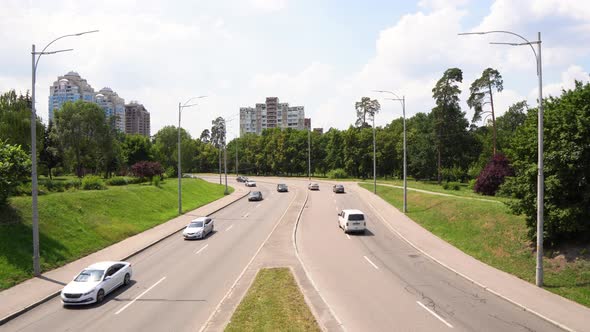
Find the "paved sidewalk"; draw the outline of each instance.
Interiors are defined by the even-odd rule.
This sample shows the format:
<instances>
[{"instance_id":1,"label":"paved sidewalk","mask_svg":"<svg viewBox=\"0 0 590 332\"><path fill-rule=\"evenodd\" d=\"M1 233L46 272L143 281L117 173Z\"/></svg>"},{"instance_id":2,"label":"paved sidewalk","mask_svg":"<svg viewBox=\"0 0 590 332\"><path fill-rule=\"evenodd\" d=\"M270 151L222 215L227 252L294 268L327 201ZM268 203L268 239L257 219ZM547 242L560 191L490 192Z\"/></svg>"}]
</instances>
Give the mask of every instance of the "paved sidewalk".
<instances>
[{"instance_id":1,"label":"paved sidewalk","mask_svg":"<svg viewBox=\"0 0 590 332\"><path fill-rule=\"evenodd\" d=\"M62 288L80 271L89 265L98 261L113 260L125 260L184 228L188 222L196 216L209 215L221 209L247 195L249 190L241 186L236 186L235 191L231 194L143 232L61 267L42 274L42 276L30 279L6 290L0 292L0 326L11 319L58 295Z\"/></svg>"},{"instance_id":2,"label":"paved sidewalk","mask_svg":"<svg viewBox=\"0 0 590 332\"><path fill-rule=\"evenodd\" d=\"M514 304L541 317L566 330L573 331L590 331L590 309L518 278L479 261L439 238L420 226L394 207L376 195L359 195L375 209L391 230L424 254L442 265L492 293L497 295ZM366 191L357 184L349 185L360 192Z\"/></svg>"}]
</instances>

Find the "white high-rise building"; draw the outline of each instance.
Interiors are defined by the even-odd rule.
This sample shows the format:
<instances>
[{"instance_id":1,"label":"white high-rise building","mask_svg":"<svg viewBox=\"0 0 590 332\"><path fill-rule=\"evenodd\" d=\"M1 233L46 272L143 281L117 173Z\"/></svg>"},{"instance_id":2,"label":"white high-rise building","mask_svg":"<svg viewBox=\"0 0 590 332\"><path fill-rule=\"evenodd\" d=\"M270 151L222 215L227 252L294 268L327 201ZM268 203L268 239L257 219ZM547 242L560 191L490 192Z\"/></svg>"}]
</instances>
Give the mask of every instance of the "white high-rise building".
<instances>
[{"instance_id":1,"label":"white high-rise building","mask_svg":"<svg viewBox=\"0 0 590 332\"><path fill-rule=\"evenodd\" d=\"M86 79L81 78L79 74L73 71L69 71L65 76L59 76L57 82L56 80L50 88L50 93L48 105L48 113L49 121L53 121L55 110L59 110L65 102L74 102L78 100L82 100L90 102L94 102L95 93L93 88L87 83Z\"/></svg>"},{"instance_id":2,"label":"white high-rise building","mask_svg":"<svg viewBox=\"0 0 590 332\"><path fill-rule=\"evenodd\" d=\"M252 107L244 107L240 108L240 136L249 133L261 134L264 129L273 128L291 128L299 130L305 129L305 114L303 106L289 107L289 103L279 103L278 97L266 97L266 103L259 103Z\"/></svg>"},{"instance_id":3,"label":"white high-rise building","mask_svg":"<svg viewBox=\"0 0 590 332\"><path fill-rule=\"evenodd\" d=\"M114 120L115 127L121 132L125 132L125 103L124 99L118 96L118 94L108 87L105 87L98 92L95 97L95 101L105 112L107 118L115 117Z\"/></svg>"}]
</instances>

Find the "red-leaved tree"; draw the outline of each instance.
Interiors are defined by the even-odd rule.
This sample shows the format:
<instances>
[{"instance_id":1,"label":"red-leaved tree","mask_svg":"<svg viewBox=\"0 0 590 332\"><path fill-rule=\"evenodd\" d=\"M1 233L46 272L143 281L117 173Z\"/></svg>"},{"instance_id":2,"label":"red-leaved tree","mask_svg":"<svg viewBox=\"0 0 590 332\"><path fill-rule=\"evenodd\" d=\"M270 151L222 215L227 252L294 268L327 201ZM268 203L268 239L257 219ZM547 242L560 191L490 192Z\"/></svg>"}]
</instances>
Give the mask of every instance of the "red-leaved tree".
<instances>
[{"instance_id":1,"label":"red-leaved tree","mask_svg":"<svg viewBox=\"0 0 590 332\"><path fill-rule=\"evenodd\" d=\"M159 162L145 161L140 161L131 166L131 171L135 176L143 178L151 178L154 176L161 176L164 172L163 168Z\"/></svg>"},{"instance_id":2,"label":"red-leaved tree","mask_svg":"<svg viewBox=\"0 0 590 332\"><path fill-rule=\"evenodd\" d=\"M474 188L474 191L485 195L494 196L502 183L503 183L506 176L514 176L514 171L506 157L502 154L498 153L492 159L485 167L477 178Z\"/></svg>"}]
</instances>

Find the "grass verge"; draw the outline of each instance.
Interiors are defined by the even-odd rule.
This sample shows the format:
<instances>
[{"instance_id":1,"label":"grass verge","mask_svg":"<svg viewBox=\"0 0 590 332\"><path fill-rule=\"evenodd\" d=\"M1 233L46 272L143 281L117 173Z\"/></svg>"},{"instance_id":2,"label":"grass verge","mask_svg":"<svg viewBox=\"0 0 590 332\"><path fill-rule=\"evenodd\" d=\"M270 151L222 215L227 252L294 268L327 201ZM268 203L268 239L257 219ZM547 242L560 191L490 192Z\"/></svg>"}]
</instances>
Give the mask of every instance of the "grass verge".
<instances>
[{"instance_id":1,"label":"grass verge","mask_svg":"<svg viewBox=\"0 0 590 332\"><path fill-rule=\"evenodd\" d=\"M178 212L177 181L167 180L159 187L143 184L110 187L106 190L54 193L38 196L41 268L45 271L58 267L82 257L176 217ZM0 290L8 288L32 276L32 252L31 197L22 196L10 198L10 204L0 212ZM183 179L182 186L183 211L189 211L223 197L224 186L210 183L197 179Z\"/></svg>"},{"instance_id":2,"label":"grass verge","mask_svg":"<svg viewBox=\"0 0 590 332\"><path fill-rule=\"evenodd\" d=\"M485 263L532 283L535 281L535 259L534 246L528 238L524 217L512 214L507 206L502 204L435 195L408 190L408 216L413 220L431 232L464 252ZM547 250L544 260L544 274L545 289L586 306L590 306L590 260L582 256L566 259L562 256L550 257L551 250ZM403 190L385 186L378 186L378 195L400 210L403 203ZM372 192L373 185L364 183L359 185Z\"/></svg>"},{"instance_id":3,"label":"grass verge","mask_svg":"<svg viewBox=\"0 0 590 332\"><path fill-rule=\"evenodd\" d=\"M248 292L234 313L225 331L317 331L321 330L307 305L289 268L270 268L260 270Z\"/></svg>"}]
</instances>

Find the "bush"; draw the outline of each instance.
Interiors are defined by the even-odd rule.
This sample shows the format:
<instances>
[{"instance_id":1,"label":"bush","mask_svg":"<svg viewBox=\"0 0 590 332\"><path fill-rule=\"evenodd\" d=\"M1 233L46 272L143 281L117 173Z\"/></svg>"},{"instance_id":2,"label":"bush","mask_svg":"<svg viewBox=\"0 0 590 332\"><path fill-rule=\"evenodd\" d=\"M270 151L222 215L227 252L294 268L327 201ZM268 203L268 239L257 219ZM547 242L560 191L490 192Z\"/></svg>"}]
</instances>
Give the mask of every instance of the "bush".
<instances>
[{"instance_id":1,"label":"bush","mask_svg":"<svg viewBox=\"0 0 590 332\"><path fill-rule=\"evenodd\" d=\"M126 177L113 177L105 181L107 185L114 186L121 186L129 184L129 179Z\"/></svg>"},{"instance_id":2,"label":"bush","mask_svg":"<svg viewBox=\"0 0 590 332\"><path fill-rule=\"evenodd\" d=\"M142 178L151 178L154 176L160 176L165 172L163 168L159 162L141 161L134 164L131 168L132 173L136 176Z\"/></svg>"},{"instance_id":3,"label":"bush","mask_svg":"<svg viewBox=\"0 0 590 332\"><path fill-rule=\"evenodd\" d=\"M105 183L104 183L103 179L97 176L87 176L82 179L82 189L87 190L101 190L106 189Z\"/></svg>"},{"instance_id":4,"label":"bush","mask_svg":"<svg viewBox=\"0 0 590 332\"><path fill-rule=\"evenodd\" d=\"M52 192L63 192L67 189L66 187L66 183L63 181L46 179L42 180L39 180L39 185L43 185L46 189L47 191Z\"/></svg>"},{"instance_id":5,"label":"bush","mask_svg":"<svg viewBox=\"0 0 590 332\"><path fill-rule=\"evenodd\" d=\"M68 190L75 190L80 189L82 184L81 180L77 179L71 179L73 180L68 180L64 182L65 189Z\"/></svg>"},{"instance_id":6,"label":"bush","mask_svg":"<svg viewBox=\"0 0 590 332\"><path fill-rule=\"evenodd\" d=\"M343 169L342 168L338 168L332 170L327 173L328 178L333 179L338 179L347 178L348 176L347 172Z\"/></svg>"},{"instance_id":7,"label":"bush","mask_svg":"<svg viewBox=\"0 0 590 332\"><path fill-rule=\"evenodd\" d=\"M13 194L21 183L27 179L30 173L31 162L29 157L25 151L20 146L8 144L1 140L0 141L0 205L6 204L9 196Z\"/></svg>"},{"instance_id":8,"label":"bush","mask_svg":"<svg viewBox=\"0 0 590 332\"><path fill-rule=\"evenodd\" d=\"M504 181L504 178L508 176L514 176L514 170L510 165L508 160L503 154L497 153L485 167L477 178L474 188L475 192L485 195L494 196Z\"/></svg>"},{"instance_id":9,"label":"bush","mask_svg":"<svg viewBox=\"0 0 590 332\"><path fill-rule=\"evenodd\" d=\"M469 181L467 186L469 188L467 189L474 190L475 185L476 181L476 179L472 179L470 180Z\"/></svg>"},{"instance_id":10,"label":"bush","mask_svg":"<svg viewBox=\"0 0 590 332\"><path fill-rule=\"evenodd\" d=\"M448 182L461 181L467 177L467 173L462 169L458 167L455 167L451 168L443 168L441 171L442 180Z\"/></svg>"},{"instance_id":11,"label":"bush","mask_svg":"<svg viewBox=\"0 0 590 332\"><path fill-rule=\"evenodd\" d=\"M160 188L161 186L160 182L161 182L160 176L154 176L152 179L152 184L157 187Z\"/></svg>"},{"instance_id":12,"label":"bush","mask_svg":"<svg viewBox=\"0 0 590 332\"><path fill-rule=\"evenodd\" d=\"M446 190L452 190L459 191L461 186L460 183L456 182L445 182L447 183L443 183L442 187Z\"/></svg>"}]
</instances>

